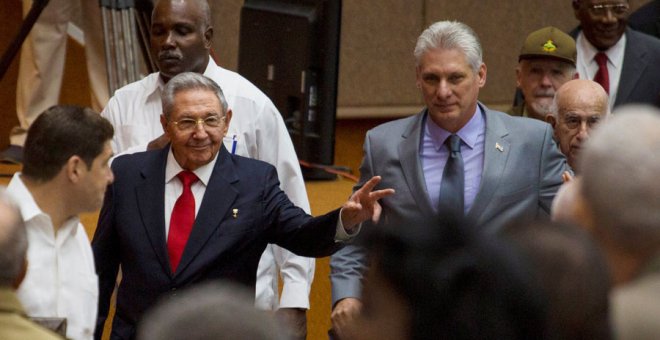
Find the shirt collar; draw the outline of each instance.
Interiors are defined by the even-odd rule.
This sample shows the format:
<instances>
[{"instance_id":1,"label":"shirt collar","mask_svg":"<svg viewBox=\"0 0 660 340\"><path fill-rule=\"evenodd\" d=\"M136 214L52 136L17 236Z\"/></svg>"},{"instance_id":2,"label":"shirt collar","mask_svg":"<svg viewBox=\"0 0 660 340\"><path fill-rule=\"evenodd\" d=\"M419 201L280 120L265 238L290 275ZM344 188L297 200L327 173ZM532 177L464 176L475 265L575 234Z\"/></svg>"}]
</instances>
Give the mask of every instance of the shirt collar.
<instances>
[{"instance_id":1,"label":"shirt collar","mask_svg":"<svg viewBox=\"0 0 660 340\"><path fill-rule=\"evenodd\" d=\"M152 84L147 84L146 88L146 92L150 98L150 96L157 95L157 98L160 98L160 95L164 89L165 83L161 77L158 71L155 75L155 80ZM209 76L213 69L217 67L213 59L209 55L209 61L205 70L204 73L205 76Z\"/></svg>"},{"instance_id":2,"label":"shirt collar","mask_svg":"<svg viewBox=\"0 0 660 340\"><path fill-rule=\"evenodd\" d=\"M589 65L596 62L594 59L595 55L600 51L589 42L584 35L582 30L580 31L576 42L579 46L578 50L581 52L578 56L581 60L583 65ZM625 51L626 40L626 35L625 31L618 42L605 51L603 51L608 57L609 64L617 69L623 65L617 62L619 60L623 60L623 56Z\"/></svg>"},{"instance_id":3,"label":"shirt collar","mask_svg":"<svg viewBox=\"0 0 660 340\"><path fill-rule=\"evenodd\" d=\"M483 131L485 124L482 111L479 105L477 105L475 112L472 117L465 126L464 126L456 133L467 146L471 149L475 147L478 138L481 131ZM426 134L432 139L435 150L440 150L444 145L445 141L452 133L439 126L429 118L427 112L426 123Z\"/></svg>"},{"instance_id":4,"label":"shirt collar","mask_svg":"<svg viewBox=\"0 0 660 340\"><path fill-rule=\"evenodd\" d=\"M168 157L166 165L165 179L166 183L170 183L180 172L184 170L178 163L174 157L171 147L168 153ZM213 160L207 164L202 166L197 169L193 171L200 181L204 186L208 186L209 181L219 154L220 152L218 151Z\"/></svg>"},{"instance_id":5,"label":"shirt collar","mask_svg":"<svg viewBox=\"0 0 660 340\"><path fill-rule=\"evenodd\" d=\"M15 201L19 202L19 208L24 221L27 222L37 218L44 218L48 220L50 228L53 228L52 221L49 215L42 211L25 185L21 178L22 174L17 171L9 184L12 186L12 195ZM63 232L69 232L72 236L76 235L78 229L77 226L80 220L78 216L73 216L64 222L58 231Z\"/></svg>"}]
</instances>

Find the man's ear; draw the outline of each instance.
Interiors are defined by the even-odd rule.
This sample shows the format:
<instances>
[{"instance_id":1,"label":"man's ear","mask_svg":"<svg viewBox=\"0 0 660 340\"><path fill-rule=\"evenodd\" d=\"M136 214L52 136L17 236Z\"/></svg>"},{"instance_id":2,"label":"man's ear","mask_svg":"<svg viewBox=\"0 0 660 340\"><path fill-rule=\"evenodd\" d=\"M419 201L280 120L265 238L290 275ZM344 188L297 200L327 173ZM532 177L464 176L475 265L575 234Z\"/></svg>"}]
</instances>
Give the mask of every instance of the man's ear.
<instances>
[{"instance_id":1,"label":"man's ear","mask_svg":"<svg viewBox=\"0 0 660 340\"><path fill-rule=\"evenodd\" d=\"M228 108L227 111L225 121L225 125L228 127L233 116L233 114L232 110Z\"/></svg>"},{"instance_id":2,"label":"man's ear","mask_svg":"<svg viewBox=\"0 0 660 340\"><path fill-rule=\"evenodd\" d=\"M214 31L212 26L209 25L203 35L205 40L204 42L204 46L208 49L210 50Z\"/></svg>"},{"instance_id":3,"label":"man's ear","mask_svg":"<svg viewBox=\"0 0 660 340\"><path fill-rule=\"evenodd\" d=\"M168 132L167 128L168 122L168 121L164 114L161 114L160 117L160 122L164 132L167 136Z\"/></svg>"},{"instance_id":4,"label":"man's ear","mask_svg":"<svg viewBox=\"0 0 660 340\"><path fill-rule=\"evenodd\" d=\"M479 87L479 88L483 88L481 87L485 86L487 77L487 68L485 63L482 63L479 68L478 72L478 76L479 80L478 79Z\"/></svg>"},{"instance_id":5,"label":"man's ear","mask_svg":"<svg viewBox=\"0 0 660 340\"><path fill-rule=\"evenodd\" d=\"M550 124L553 128L554 130L557 122L555 117L554 114L550 113L545 116L545 121Z\"/></svg>"},{"instance_id":6,"label":"man's ear","mask_svg":"<svg viewBox=\"0 0 660 340\"><path fill-rule=\"evenodd\" d=\"M87 165L82 158L76 155L72 155L67 161L63 169L66 173L67 178L72 182L77 183L80 179L81 175L83 174L83 170L87 170Z\"/></svg>"},{"instance_id":7,"label":"man's ear","mask_svg":"<svg viewBox=\"0 0 660 340\"><path fill-rule=\"evenodd\" d=\"M20 286L20 285L23 281L26 275L28 266L28 261L27 256L26 256L23 262L23 264L20 271L18 276L15 280L12 286L16 291Z\"/></svg>"}]
</instances>

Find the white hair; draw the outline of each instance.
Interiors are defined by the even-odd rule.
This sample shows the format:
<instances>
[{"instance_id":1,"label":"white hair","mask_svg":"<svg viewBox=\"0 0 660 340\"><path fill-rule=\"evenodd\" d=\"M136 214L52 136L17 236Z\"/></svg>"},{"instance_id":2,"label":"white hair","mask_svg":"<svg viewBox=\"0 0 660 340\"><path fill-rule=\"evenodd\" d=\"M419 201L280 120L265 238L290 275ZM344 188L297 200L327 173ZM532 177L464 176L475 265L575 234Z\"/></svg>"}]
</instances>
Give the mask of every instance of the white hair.
<instances>
[{"instance_id":1,"label":"white hair","mask_svg":"<svg viewBox=\"0 0 660 340\"><path fill-rule=\"evenodd\" d=\"M474 72L477 72L482 63L482 49L478 38L476 34L470 27L463 23L455 21L441 21L433 24L425 30L422 33L418 38L414 52L417 66L423 54L432 49L460 49L465 55L467 60Z\"/></svg>"}]
</instances>

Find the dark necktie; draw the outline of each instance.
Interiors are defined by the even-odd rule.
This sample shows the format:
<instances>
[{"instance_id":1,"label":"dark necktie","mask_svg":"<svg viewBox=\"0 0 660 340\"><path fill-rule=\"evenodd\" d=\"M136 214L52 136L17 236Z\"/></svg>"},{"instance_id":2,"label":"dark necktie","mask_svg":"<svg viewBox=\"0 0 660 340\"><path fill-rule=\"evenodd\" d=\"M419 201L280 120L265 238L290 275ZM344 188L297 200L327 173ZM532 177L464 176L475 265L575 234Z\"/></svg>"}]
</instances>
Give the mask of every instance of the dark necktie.
<instances>
[{"instance_id":1,"label":"dark necktie","mask_svg":"<svg viewBox=\"0 0 660 340\"><path fill-rule=\"evenodd\" d=\"M439 214L455 214L461 217L464 213L464 166L460 148L461 140L459 136L455 135L451 135L444 143L450 151L450 155L445 166L441 183L438 210Z\"/></svg>"},{"instance_id":2,"label":"dark necktie","mask_svg":"<svg viewBox=\"0 0 660 340\"><path fill-rule=\"evenodd\" d=\"M607 63L608 59L606 54L602 52L598 52L593 59L597 62L599 68L594 78L594 81L600 84L604 88L605 92L609 95L609 75L607 67Z\"/></svg>"},{"instance_id":3,"label":"dark necktie","mask_svg":"<svg viewBox=\"0 0 660 340\"><path fill-rule=\"evenodd\" d=\"M198 180L195 174L189 171L182 171L177 176L183 185L183 191L177 200L172 211L167 244L171 268L173 274L175 272L180 260L194 223L195 217L195 199L191 190L192 184Z\"/></svg>"}]
</instances>

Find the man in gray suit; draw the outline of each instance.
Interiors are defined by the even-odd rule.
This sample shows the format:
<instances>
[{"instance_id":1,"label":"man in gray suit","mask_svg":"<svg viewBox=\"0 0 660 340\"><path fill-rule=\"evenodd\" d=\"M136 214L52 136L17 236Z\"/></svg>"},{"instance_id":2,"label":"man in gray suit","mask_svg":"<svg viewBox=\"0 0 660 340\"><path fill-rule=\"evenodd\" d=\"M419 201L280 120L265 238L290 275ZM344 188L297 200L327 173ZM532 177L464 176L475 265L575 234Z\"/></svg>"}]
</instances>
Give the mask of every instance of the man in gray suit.
<instances>
[{"instance_id":1,"label":"man in gray suit","mask_svg":"<svg viewBox=\"0 0 660 340\"><path fill-rule=\"evenodd\" d=\"M381 222L401 227L424 218L431 219L451 213L459 213L476 222L484 232L491 234L497 232L505 225L513 221L525 221L548 217L552 200L562 182L562 173L568 169L565 158L558 150L552 138L551 126L538 120L510 116L504 113L491 110L477 100L479 91L486 83L486 66L483 62L481 46L473 30L462 23L445 21L433 24L420 35L415 49L417 85L424 98L427 107L416 115L384 124L368 131L364 144L364 156L360 170L361 178L357 188L374 175L382 175L382 186L394 188L398 194L380 201L382 208ZM359 248L350 246L332 256L331 271L333 302L333 329L340 338L361 309L360 294L360 281L367 261Z\"/></svg>"}]
</instances>

